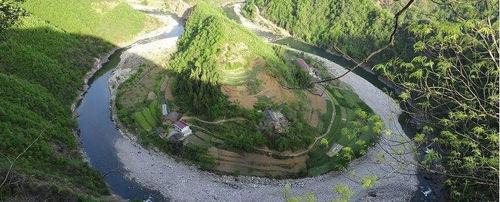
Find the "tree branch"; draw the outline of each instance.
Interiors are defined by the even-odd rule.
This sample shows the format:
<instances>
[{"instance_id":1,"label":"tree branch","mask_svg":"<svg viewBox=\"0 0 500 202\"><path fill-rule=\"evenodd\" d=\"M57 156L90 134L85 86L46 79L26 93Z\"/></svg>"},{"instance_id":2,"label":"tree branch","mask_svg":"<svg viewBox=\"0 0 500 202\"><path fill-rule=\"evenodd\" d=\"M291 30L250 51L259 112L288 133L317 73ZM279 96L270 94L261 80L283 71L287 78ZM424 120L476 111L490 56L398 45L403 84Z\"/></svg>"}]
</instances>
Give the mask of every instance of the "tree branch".
<instances>
[{"instance_id":1,"label":"tree branch","mask_svg":"<svg viewBox=\"0 0 500 202\"><path fill-rule=\"evenodd\" d=\"M395 14L394 18L395 22L394 23L394 27L389 39L389 42L383 47L375 51L370 54L361 62L357 62L353 59L351 57L351 60L358 64L344 73L336 77L332 78L325 79L318 81L313 82L313 84L327 82L339 79L345 76L359 67L364 64L368 62L376 55L390 47L394 45L395 37L400 25L399 21L401 16L414 2L414 0L409 0L407 4L398 12ZM339 52L341 50L335 47ZM348 54L344 54L342 55L346 55Z\"/></svg>"},{"instance_id":2,"label":"tree branch","mask_svg":"<svg viewBox=\"0 0 500 202\"><path fill-rule=\"evenodd\" d=\"M45 131L45 130L46 129L42 130L35 140L28 145L21 153L17 155L15 159L12 161L9 159L10 166L8 170L6 175L5 175L4 179L0 185L0 191L5 184L17 160L31 148L42 136Z\"/></svg>"}]
</instances>

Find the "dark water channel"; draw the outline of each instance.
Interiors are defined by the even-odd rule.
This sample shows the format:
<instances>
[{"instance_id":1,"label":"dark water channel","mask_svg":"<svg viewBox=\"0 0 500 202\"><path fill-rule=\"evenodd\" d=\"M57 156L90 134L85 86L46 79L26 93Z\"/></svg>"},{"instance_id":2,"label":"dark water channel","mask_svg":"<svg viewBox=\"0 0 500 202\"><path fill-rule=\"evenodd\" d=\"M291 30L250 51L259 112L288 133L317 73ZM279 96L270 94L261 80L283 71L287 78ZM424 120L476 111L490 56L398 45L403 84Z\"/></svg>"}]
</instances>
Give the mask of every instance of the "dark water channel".
<instances>
[{"instance_id":1,"label":"dark water channel","mask_svg":"<svg viewBox=\"0 0 500 202\"><path fill-rule=\"evenodd\" d=\"M140 40L131 45L116 51L109 57L107 62L94 75L89 81L89 88L83 97L76 111L78 118L78 129L83 149L89 159L91 166L98 170L104 177L112 192L124 199L133 200L168 201L157 191L151 190L146 188L132 179L128 178L122 164L119 159L114 145L119 138L123 138L115 123L112 118L111 109L111 95L109 82L113 69L119 64L122 53L131 47L173 37L179 37L183 32L183 26L179 23L169 31L150 38ZM155 14L165 14L163 13L152 13Z\"/></svg>"},{"instance_id":2,"label":"dark water channel","mask_svg":"<svg viewBox=\"0 0 500 202\"><path fill-rule=\"evenodd\" d=\"M80 103L77 109L80 138L85 152L92 166L102 174L113 193L124 199L135 200L140 200L167 201L158 191L151 190L146 188L132 179L128 178L114 146L117 139L123 138L112 119L110 104L111 94L109 88L109 79L113 70L120 61L120 56L126 48L117 51L109 57L109 62L105 63L102 69L95 74L94 77L89 80L90 86ZM352 67L354 63L320 48L300 41L293 38L286 38L273 42L279 44L286 45L292 48L317 55L325 58L345 67ZM377 76L361 68L353 71L377 87L387 92L392 92L392 89L382 82L378 80ZM181 24L169 33L165 33L156 37L139 41L135 44L142 44L157 40L164 38L180 36L184 30ZM411 201L421 201L440 200L434 192L429 196L424 196L422 191L425 188L419 188ZM418 173L419 187L432 187L432 180L427 176ZM227 8L226 12L231 11Z\"/></svg>"},{"instance_id":3,"label":"dark water channel","mask_svg":"<svg viewBox=\"0 0 500 202\"><path fill-rule=\"evenodd\" d=\"M93 79L88 90L77 109L80 137L84 150L90 161L90 164L102 174L113 193L124 199L129 199L144 200L149 198L155 201L161 201L165 200L159 192L147 189L136 182L126 177L123 166L118 157L114 145L116 140L122 137L111 117L110 102L111 95L108 81L114 67L110 68L106 68L106 63L103 70L96 73L97 78ZM118 51L110 57L108 64L118 65L119 57L123 51Z\"/></svg>"}]
</instances>

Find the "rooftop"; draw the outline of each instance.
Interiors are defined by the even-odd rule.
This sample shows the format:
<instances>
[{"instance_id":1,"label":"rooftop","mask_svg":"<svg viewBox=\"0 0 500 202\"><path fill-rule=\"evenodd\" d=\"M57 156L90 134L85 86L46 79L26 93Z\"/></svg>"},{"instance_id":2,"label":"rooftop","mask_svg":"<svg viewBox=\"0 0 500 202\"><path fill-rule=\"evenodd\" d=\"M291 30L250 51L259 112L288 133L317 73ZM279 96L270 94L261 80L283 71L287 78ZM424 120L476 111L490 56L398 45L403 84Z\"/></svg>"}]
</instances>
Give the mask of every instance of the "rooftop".
<instances>
[{"instance_id":1,"label":"rooftop","mask_svg":"<svg viewBox=\"0 0 500 202\"><path fill-rule=\"evenodd\" d=\"M182 129L183 128L188 127L188 124L181 120L182 121L176 121L174 124L174 126Z\"/></svg>"},{"instance_id":2,"label":"rooftop","mask_svg":"<svg viewBox=\"0 0 500 202\"><path fill-rule=\"evenodd\" d=\"M297 60L296 60L299 66L301 66L304 70L309 71L310 67L302 58L297 58Z\"/></svg>"}]
</instances>

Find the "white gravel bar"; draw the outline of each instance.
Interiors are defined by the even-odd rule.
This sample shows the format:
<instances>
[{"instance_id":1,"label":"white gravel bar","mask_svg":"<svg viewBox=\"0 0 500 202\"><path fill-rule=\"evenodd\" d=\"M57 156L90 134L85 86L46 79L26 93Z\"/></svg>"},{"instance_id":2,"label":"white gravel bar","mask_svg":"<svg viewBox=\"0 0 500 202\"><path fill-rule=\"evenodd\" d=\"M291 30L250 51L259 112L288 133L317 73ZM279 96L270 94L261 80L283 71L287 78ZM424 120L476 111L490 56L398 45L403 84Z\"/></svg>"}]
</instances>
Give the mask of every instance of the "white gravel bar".
<instances>
[{"instance_id":1,"label":"white gravel bar","mask_svg":"<svg viewBox=\"0 0 500 202\"><path fill-rule=\"evenodd\" d=\"M340 196L332 190L336 185L348 185L355 193L351 200L358 201L364 200L377 201L408 201L417 189L417 180L414 167L391 158L389 153L396 153L407 152L411 154L397 156L408 162L413 162L413 157L411 153L412 145L408 143L404 144L396 144L396 141L410 141L403 131L398 121L398 117L401 112L399 106L393 99L364 79L354 74L349 74L341 80L350 86L368 106L383 119L385 126L393 133L384 133L378 145L370 149L364 157L353 161L344 172L332 172L321 176L290 180L275 180L266 178L222 176L203 171L194 166L188 165L160 152L144 148L126 135L116 141L115 147L119 158L127 172L128 177L153 190L157 190L167 198L176 201L283 201L284 189L286 183L290 185L294 195L303 195L312 191L318 201L329 201ZM165 51L164 47L174 47L179 36L172 36L167 39L153 40L143 47L152 47L140 52L154 55ZM333 75L337 75L346 70L342 67L324 58L308 54L311 57L323 62ZM361 186L362 177L376 176L380 179L368 190ZM181 26L170 18L165 26ZM140 65L134 62L125 63L121 65ZM126 61L126 53L121 60ZM131 51L135 50L141 47L133 47ZM165 32L172 30L164 28Z\"/></svg>"}]
</instances>

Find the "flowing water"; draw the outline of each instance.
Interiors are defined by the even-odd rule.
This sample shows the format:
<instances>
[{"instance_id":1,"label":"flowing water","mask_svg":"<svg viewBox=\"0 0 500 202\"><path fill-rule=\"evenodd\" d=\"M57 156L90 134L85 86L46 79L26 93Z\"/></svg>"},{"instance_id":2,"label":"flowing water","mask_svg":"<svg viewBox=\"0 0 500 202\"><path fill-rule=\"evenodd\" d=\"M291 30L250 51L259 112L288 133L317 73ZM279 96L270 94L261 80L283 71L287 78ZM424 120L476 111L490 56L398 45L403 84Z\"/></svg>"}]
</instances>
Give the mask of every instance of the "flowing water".
<instances>
[{"instance_id":1,"label":"flowing water","mask_svg":"<svg viewBox=\"0 0 500 202\"><path fill-rule=\"evenodd\" d=\"M148 43L153 41L171 37L179 37L183 31L183 27L179 24L176 28L167 33L162 34L151 38L141 40L126 48L117 51L111 55L108 62L104 64L102 69L95 74L90 80L90 87L84 96L77 109L80 138L85 152L92 166L102 174L113 193L124 199L132 199L143 200L150 199L154 201L163 201L167 200L157 191L149 189L138 183L133 179L129 179L125 170L117 155L117 152L114 145L116 141L123 137L112 118L110 105L111 95L109 88L109 79L113 70L119 62L121 54L128 48L138 45ZM292 38L283 38L274 43L285 45L326 58L343 66L350 67L353 63L341 57L328 52L318 47L307 44ZM378 80L376 76L362 69L360 69L354 72L381 89L388 90L387 86ZM424 199L417 194L414 199L418 201Z\"/></svg>"},{"instance_id":2,"label":"flowing water","mask_svg":"<svg viewBox=\"0 0 500 202\"><path fill-rule=\"evenodd\" d=\"M83 149L89 160L92 167L96 169L102 174L113 193L124 199L137 200L144 200L163 201L167 200L157 191L151 190L146 188L132 179L128 178L125 170L117 155L117 152L114 146L116 141L123 137L112 118L111 109L111 96L109 80L114 69L119 64L122 53L128 49L135 46L149 43L164 39L175 37L179 37L184 30L180 23L168 32L159 34L159 35L140 40L129 46L116 51L108 58L108 62L104 63L102 67L89 81L89 88L83 97L76 111L78 118L78 129Z\"/></svg>"}]
</instances>

